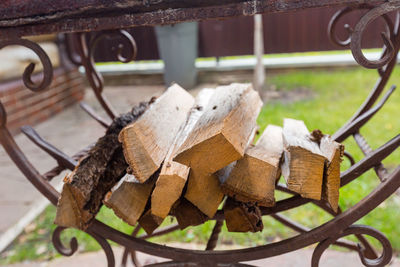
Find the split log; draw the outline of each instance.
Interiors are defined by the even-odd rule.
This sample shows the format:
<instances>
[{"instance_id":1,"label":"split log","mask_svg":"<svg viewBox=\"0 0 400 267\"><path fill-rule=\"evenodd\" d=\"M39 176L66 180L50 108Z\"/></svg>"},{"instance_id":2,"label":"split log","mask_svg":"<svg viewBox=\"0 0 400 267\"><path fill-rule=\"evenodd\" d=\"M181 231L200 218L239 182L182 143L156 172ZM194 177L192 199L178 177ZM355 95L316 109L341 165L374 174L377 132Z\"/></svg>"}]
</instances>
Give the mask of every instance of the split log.
<instances>
[{"instance_id":1,"label":"split log","mask_svg":"<svg viewBox=\"0 0 400 267\"><path fill-rule=\"evenodd\" d=\"M103 137L98 140L93 148L89 151L87 156L80 160L74 171L64 178L65 183L57 206L57 212L55 220L55 224L66 227L72 227L85 230L97 214L101 207L103 198L106 194L125 174L128 166L125 162L121 145L118 141L118 135L123 128L128 124L138 119L145 111L151 102L147 103L142 103L130 112L122 115L114 120Z\"/></svg>"},{"instance_id":2,"label":"split log","mask_svg":"<svg viewBox=\"0 0 400 267\"><path fill-rule=\"evenodd\" d=\"M158 173L156 172L153 176L144 183L140 183L133 175L126 175L122 181L113 188L111 192L107 194L106 198L104 199L104 203L107 207L112 209L117 216L130 225L134 226L137 222L142 214L143 214L157 178Z\"/></svg>"},{"instance_id":3,"label":"split log","mask_svg":"<svg viewBox=\"0 0 400 267\"><path fill-rule=\"evenodd\" d=\"M218 177L215 172L223 168L242 157L249 141L254 135L256 127L256 119L261 108L262 104L258 93L253 90L251 85L241 84L233 84L231 85L218 87L215 92L202 115L197 122L192 131L179 149L174 160L191 167L185 198L190 201L205 214L210 217L214 216L223 198L223 195Z\"/></svg>"},{"instance_id":4,"label":"split log","mask_svg":"<svg viewBox=\"0 0 400 267\"><path fill-rule=\"evenodd\" d=\"M217 174L206 174L196 171L198 170L191 169L188 181L187 189L184 197L196 206L200 210L210 218L214 216L217 210L223 199L224 195L221 189L220 182Z\"/></svg>"},{"instance_id":5,"label":"split log","mask_svg":"<svg viewBox=\"0 0 400 267\"><path fill-rule=\"evenodd\" d=\"M333 140L327 134L320 140L320 148L322 152L328 160L326 161L324 175L323 179L322 194L322 199L327 201L333 210L337 213L338 207L339 196L340 182L340 163L341 163L344 151L344 147L342 144L338 143Z\"/></svg>"},{"instance_id":6,"label":"split log","mask_svg":"<svg viewBox=\"0 0 400 267\"><path fill-rule=\"evenodd\" d=\"M236 201L232 198L228 198L226 201L223 209L227 228L229 232L255 232L262 231L263 229L262 214L258 206L253 203L245 203Z\"/></svg>"},{"instance_id":7,"label":"split log","mask_svg":"<svg viewBox=\"0 0 400 267\"><path fill-rule=\"evenodd\" d=\"M253 90L252 86L247 84L232 84L228 86L217 87L215 92L202 115L197 122L192 131L178 151L174 161L184 164L201 173L211 174L223 168L229 164L239 159L243 156L246 145L256 125L256 119L261 108L262 102L257 92Z\"/></svg>"},{"instance_id":8,"label":"split log","mask_svg":"<svg viewBox=\"0 0 400 267\"><path fill-rule=\"evenodd\" d=\"M179 199L174 205L172 209L172 213L176 218L178 222L178 224L181 230L182 230L190 226L196 226L202 224L208 220L209 218L190 202L184 198Z\"/></svg>"},{"instance_id":9,"label":"split log","mask_svg":"<svg viewBox=\"0 0 400 267\"><path fill-rule=\"evenodd\" d=\"M258 205L270 207L275 204L274 192L276 180L280 178L280 162L283 151L282 128L278 126L269 125L265 130L255 146L252 146L247 149L243 158L237 161L229 175L222 184L222 191L229 196L239 201L246 202L257 202Z\"/></svg>"},{"instance_id":10,"label":"split log","mask_svg":"<svg viewBox=\"0 0 400 267\"><path fill-rule=\"evenodd\" d=\"M148 235L152 234L156 228L157 229L160 226L163 221L163 218L161 218L152 214L151 209L148 209L148 210L144 212L142 216L140 217L139 222L140 225L145 231Z\"/></svg>"},{"instance_id":11,"label":"split log","mask_svg":"<svg viewBox=\"0 0 400 267\"><path fill-rule=\"evenodd\" d=\"M180 127L184 122L190 109L194 103L194 98L185 90L175 83L161 96L150 107L137 121L124 128L119 135L119 140L122 142L125 158L132 170L135 177L141 182L145 182L161 165L164 160L171 145Z\"/></svg>"},{"instance_id":12,"label":"split log","mask_svg":"<svg viewBox=\"0 0 400 267\"><path fill-rule=\"evenodd\" d=\"M160 175L158 179L154 190L151 197L151 214L159 218L164 219L169 213L173 205L179 198L186 183L189 173L190 168L187 166L177 162L173 161L173 157L175 156L177 151L193 128L198 120L204 112L206 106L215 90L213 89L203 89L196 97L194 106L192 108L184 124L181 128L175 139L173 144L170 148L161 170Z\"/></svg>"},{"instance_id":13,"label":"split log","mask_svg":"<svg viewBox=\"0 0 400 267\"><path fill-rule=\"evenodd\" d=\"M284 161L281 167L283 176L284 176L289 189L300 194L302 197L319 200L321 199L322 184L324 168L326 158L322 153L317 143L311 140L311 136L303 121L291 119L285 119L284 122L283 132L284 152Z\"/></svg>"}]
</instances>

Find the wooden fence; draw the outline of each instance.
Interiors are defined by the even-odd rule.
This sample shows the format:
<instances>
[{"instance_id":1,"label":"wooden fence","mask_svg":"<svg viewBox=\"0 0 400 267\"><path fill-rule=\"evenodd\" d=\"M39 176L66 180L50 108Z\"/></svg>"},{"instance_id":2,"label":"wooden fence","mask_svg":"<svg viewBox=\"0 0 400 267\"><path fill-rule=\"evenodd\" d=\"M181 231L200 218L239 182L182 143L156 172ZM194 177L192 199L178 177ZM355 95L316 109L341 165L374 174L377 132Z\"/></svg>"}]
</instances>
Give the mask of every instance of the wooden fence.
<instances>
[{"instance_id":1,"label":"wooden fence","mask_svg":"<svg viewBox=\"0 0 400 267\"><path fill-rule=\"evenodd\" d=\"M283 53L313 51L321 51L342 49L330 43L327 32L328 25L331 18L337 9L328 8L330 9L316 9L301 11L294 13L283 13L267 14L263 15L264 39L265 53ZM249 55L253 54L253 17L239 17L230 19L202 21L199 25L199 57L213 57L243 55ZM138 60L149 59L158 59L159 57L154 29L151 27L138 27L129 29L136 41L138 46ZM363 44L364 48L371 48L383 46L379 33L386 29L382 21L378 20L372 24L364 37ZM114 61L117 59L107 52L109 47L113 45L112 41L100 43L96 52L96 61ZM344 22L352 25L359 20L362 12L358 11L352 13L344 18ZM344 39L347 36L342 23L338 35Z\"/></svg>"}]
</instances>

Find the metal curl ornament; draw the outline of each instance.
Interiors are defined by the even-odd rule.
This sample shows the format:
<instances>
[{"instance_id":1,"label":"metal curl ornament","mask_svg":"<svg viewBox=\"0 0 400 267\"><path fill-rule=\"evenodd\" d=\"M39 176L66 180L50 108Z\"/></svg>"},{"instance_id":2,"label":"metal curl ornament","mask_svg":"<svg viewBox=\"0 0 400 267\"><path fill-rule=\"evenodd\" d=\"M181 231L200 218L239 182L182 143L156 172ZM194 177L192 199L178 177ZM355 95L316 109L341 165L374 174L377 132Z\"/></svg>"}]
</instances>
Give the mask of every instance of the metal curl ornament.
<instances>
[{"instance_id":1,"label":"metal curl ornament","mask_svg":"<svg viewBox=\"0 0 400 267\"><path fill-rule=\"evenodd\" d=\"M71 238L71 239L69 243L69 248L65 247L61 240L61 233L68 228L57 226L52 235L52 241L55 248L58 252L64 256L71 256L77 251L78 247L78 243L76 238L75 237Z\"/></svg>"},{"instance_id":2,"label":"metal curl ornament","mask_svg":"<svg viewBox=\"0 0 400 267\"><path fill-rule=\"evenodd\" d=\"M343 155L349 160L350 164L350 166L353 166L355 164L355 160L354 158L349 152L345 151L344 151Z\"/></svg>"},{"instance_id":3,"label":"metal curl ornament","mask_svg":"<svg viewBox=\"0 0 400 267\"><path fill-rule=\"evenodd\" d=\"M353 7L347 7L336 12L331 19L328 26L328 36L331 42L337 45L342 47L346 47L350 44L351 40L351 35L353 31L353 29L347 24L344 25L344 27L348 33L348 36L346 40L340 40L336 34L336 32L337 26L341 18L345 16L347 14L352 12L356 10L368 9L368 10L372 8L372 6L366 5L367 6Z\"/></svg>"},{"instance_id":4,"label":"metal curl ornament","mask_svg":"<svg viewBox=\"0 0 400 267\"><path fill-rule=\"evenodd\" d=\"M128 43L129 52L128 56L125 57L122 53L122 52L124 48L125 47L123 43L120 43L117 48L117 57L120 62L124 63L128 63L132 61L136 58L137 54L137 47L136 42L130 33L125 30L120 30L116 31L109 31L101 32L94 36L90 43L90 48L91 52L90 56L94 61L94 52L99 41L105 39L109 40L113 38L118 38L125 39Z\"/></svg>"},{"instance_id":5,"label":"metal curl ornament","mask_svg":"<svg viewBox=\"0 0 400 267\"><path fill-rule=\"evenodd\" d=\"M32 81L32 77L36 63L30 63L25 69L23 73L23 81L25 86L34 92L38 92L47 89L50 85L53 79L53 67L49 57L42 47L35 43L29 40L25 39L9 39L0 42L0 49L1 49L7 46L14 45L23 46L31 50L39 57L40 61L43 66L43 77L41 83L36 83Z\"/></svg>"},{"instance_id":6,"label":"metal curl ornament","mask_svg":"<svg viewBox=\"0 0 400 267\"><path fill-rule=\"evenodd\" d=\"M64 256L72 256L78 249L78 243L76 238L72 237L69 242L69 249L64 245L61 240L61 233L68 228L59 226L54 230L52 237L52 241L55 248L58 252ZM108 264L108 267L115 267L115 257L111 247L107 241L107 240L92 231L89 230L85 232L96 240L102 248L106 255L107 260Z\"/></svg>"},{"instance_id":7,"label":"metal curl ornament","mask_svg":"<svg viewBox=\"0 0 400 267\"><path fill-rule=\"evenodd\" d=\"M364 266L371 267L378 267L387 265L391 261L393 252L390 242L382 233L375 229L369 226L359 225L350 226L340 234L336 236L326 239L319 243L315 249L312 256L312 267L318 267L320 259L322 255L328 247L334 243L339 239L346 236L353 235L367 235L372 237L379 241L382 246L383 250L381 255L374 259L370 259L366 257L365 253L365 249L358 244L358 252L360 259Z\"/></svg>"},{"instance_id":8,"label":"metal curl ornament","mask_svg":"<svg viewBox=\"0 0 400 267\"><path fill-rule=\"evenodd\" d=\"M85 69L86 76L99 102L106 112L111 119L114 119L116 117L116 113L109 102L102 93L104 88L104 83L102 75L96 70L94 57L94 53L97 45L99 41L105 38L109 39L110 38L117 36L124 39L128 41L130 49L130 53L126 57L122 55L122 51L124 47L122 43L118 46L117 53L117 59L124 63L127 63L135 59L137 54L137 48L136 43L132 36L128 32L124 30L119 30L117 31L107 31L98 33L94 36L88 41L85 33L79 33L75 35L76 37L78 47L78 53L80 57L81 62L80 63Z\"/></svg>"},{"instance_id":9,"label":"metal curl ornament","mask_svg":"<svg viewBox=\"0 0 400 267\"><path fill-rule=\"evenodd\" d=\"M376 60L370 60L365 57L362 51L361 42L362 44L362 37L365 30L370 23L381 17L383 17L387 23L388 20L386 18L388 13L400 9L400 1L390 1L372 9L364 15L355 27L351 35L351 39L350 46L352 53L356 61L361 65L367 68L374 69L382 68L383 67L390 62L395 54L395 48L392 41L392 36L390 35L393 31L393 23L388 24L390 34L386 33L387 32L380 33L386 48L380 59Z\"/></svg>"}]
</instances>

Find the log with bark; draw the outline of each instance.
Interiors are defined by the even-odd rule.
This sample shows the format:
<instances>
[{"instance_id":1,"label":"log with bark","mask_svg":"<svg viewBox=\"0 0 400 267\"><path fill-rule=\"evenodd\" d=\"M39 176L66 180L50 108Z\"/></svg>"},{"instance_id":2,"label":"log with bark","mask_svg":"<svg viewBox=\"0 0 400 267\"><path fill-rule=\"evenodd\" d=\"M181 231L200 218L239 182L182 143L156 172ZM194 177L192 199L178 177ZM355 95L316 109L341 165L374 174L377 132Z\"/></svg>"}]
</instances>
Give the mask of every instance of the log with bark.
<instances>
[{"instance_id":1,"label":"log with bark","mask_svg":"<svg viewBox=\"0 0 400 267\"><path fill-rule=\"evenodd\" d=\"M238 201L247 202L256 202L258 205L270 207L275 204L274 192L276 180L280 178L280 162L283 151L282 128L278 126L269 125L262 134L255 146L251 146L247 149L243 158L237 161L232 170L222 184L222 189L224 193Z\"/></svg>"},{"instance_id":2,"label":"log with bark","mask_svg":"<svg viewBox=\"0 0 400 267\"><path fill-rule=\"evenodd\" d=\"M73 172L67 175L64 179L65 184L58 202L55 223L61 226L78 228L83 230L87 228L100 209L103 199L106 194L125 174L128 166L125 162L121 145L118 141L118 135L124 127L138 119L146 110L153 100L148 103L142 103L130 112L122 115L114 120L104 136L98 140L93 148L88 153L78 164Z\"/></svg>"},{"instance_id":3,"label":"log with bark","mask_svg":"<svg viewBox=\"0 0 400 267\"><path fill-rule=\"evenodd\" d=\"M141 117L133 123L123 129L119 136L119 140L122 142L125 158L131 168L134 175L140 182L144 182L160 167L166 156L171 145L177 134L179 129L186 119L188 113L194 102L194 98L185 90L175 83L161 96L157 99Z\"/></svg>"},{"instance_id":4,"label":"log with bark","mask_svg":"<svg viewBox=\"0 0 400 267\"><path fill-rule=\"evenodd\" d=\"M208 220L209 218L203 213L194 205L189 201L184 198L180 198L174 205L171 212L173 216L175 216L178 222L180 229L184 229L190 226L196 226L202 224Z\"/></svg>"},{"instance_id":5,"label":"log with bark","mask_svg":"<svg viewBox=\"0 0 400 267\"><path fill-rule=\"evenodd\" d=\"M303 197L317 200L321 199L323 175L326 158L321 151L318 144L312 138L308 130L303 121L291 119L285 119L284 122L283 132L284 154L284 161L281 167L283 176L284 176L289 189L300 194Z\"/></svg>"},{"instance_id":6,"label":"log with bark","mask_svg":"<svg viewBox=\"0 0 400 267\"><path fill-rule=\"evenodd\" d=\"M233 232L255 232L262 231L263 229L262 214L258 206L251 202L247 203L237 201L232 198L227 198L223 208L226 224L228 231Z\"/></svg>"}]
</instances>

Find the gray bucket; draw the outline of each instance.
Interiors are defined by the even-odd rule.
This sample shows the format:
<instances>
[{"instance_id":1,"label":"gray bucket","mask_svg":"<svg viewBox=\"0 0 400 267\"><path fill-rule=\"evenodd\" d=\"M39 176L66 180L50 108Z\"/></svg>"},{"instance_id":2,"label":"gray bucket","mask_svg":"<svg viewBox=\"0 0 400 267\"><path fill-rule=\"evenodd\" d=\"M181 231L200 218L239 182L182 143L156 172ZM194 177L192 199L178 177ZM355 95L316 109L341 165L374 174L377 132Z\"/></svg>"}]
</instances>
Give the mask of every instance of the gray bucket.
<instances>
[{"instance_id":1,"label":"gray bucket","mask_svg":"<svg viewBox=\"0 0 400 267\"><path fill-rule=\"evenodd\" d=\"M184 88L187 89L193 88L196 84L197 78L197 73L195 63L198 53L198 22L187 22L173 25L157 26L155 28L157 37L159 53L165 64L164 75L164 81L166 86L169 86L171 83L176 82Z\"/></svg>"}]
</instances>

